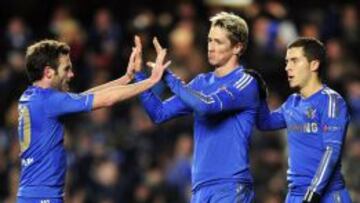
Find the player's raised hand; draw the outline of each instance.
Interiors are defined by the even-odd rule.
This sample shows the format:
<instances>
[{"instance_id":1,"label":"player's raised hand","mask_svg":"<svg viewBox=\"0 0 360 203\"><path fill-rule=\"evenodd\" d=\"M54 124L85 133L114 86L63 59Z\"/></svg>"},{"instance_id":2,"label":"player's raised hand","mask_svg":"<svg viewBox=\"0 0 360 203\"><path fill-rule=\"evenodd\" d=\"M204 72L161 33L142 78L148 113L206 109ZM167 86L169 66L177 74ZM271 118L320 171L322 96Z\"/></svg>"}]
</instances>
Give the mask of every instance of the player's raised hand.
<instances>
[{"instance_id":1,"label":"player's raised hand","mask_svg":"<svg viewBox=\"0 0 360 203\"><path fill-rule=\"evenodd\" d=\"M161 79L165 69L171 64L171 61L167 61L164 65L165 56L166 58L167 51L166 49L162 49L157 52L157 55L155 63L149 62L148 63L152 64L149 66L153 68L152 69L150 79L155 83L159 82Z\"/></svg>"},{"instance_id":2,"label":"player's raised hand","mask_svg":"<svg viewBox=\"0 0 360 203\"><path fill-rule=\"evenodd\" d=\"M134 73L139 72L141 71L142 61L142 48L141 41L139 36L135 35L134 39L135 47L132 47L132 52L129 58L126 74L132 80Z\"/></svg>"},{"instance_id":3,"label":"player's raised hand","mask_svg":"<svg viewBox=\"0 0 360 203\"><path fill-rule=\"evenodd\" d=\"M162 49L163 49L158 40L157 37L154 37L153 40L153 44L155 48L157 54L159 54Z\"/></svg>"},{"instance_id":4,"label":"player's raised hand","mask_svg":"<svg viewBox=\"0 0 360 203\"><path fill-rule=\"evenodd\" d=\"M134 71L136 72L140 72L142 68L142 47L141 40L139 36L135 35L134 39L135 47L137 50L136 55L135 53L134 64Z\"/></svg>"},{"instance_id":5,"label":"player's raised hand","mask_svg":"<svg viewBox=\"0 0 360 203\"><path fill-rule=\"evenodd\" d=\"M126 75L131 79L133 78L135 66L135 58L137 54L138 51L137 50L135 47L132 47L132 51L130 56L129 59L127 67Z\"/></svg>"},{"instance_id":6,"label":"player's raised hand","mask_svg":"<svg viewBox=\"0 0 360 203\"><path fill-rule=\"evenodd\" d=\"M153 40L153 44L157 54L158 57L159 55L160 54L162 50L164 50L162 46L160 44L156 36L155 38L154 36ZM145 64L151 68L154 68L156 64L155 62L149 61Z\"/></svg>"}]
</instances>

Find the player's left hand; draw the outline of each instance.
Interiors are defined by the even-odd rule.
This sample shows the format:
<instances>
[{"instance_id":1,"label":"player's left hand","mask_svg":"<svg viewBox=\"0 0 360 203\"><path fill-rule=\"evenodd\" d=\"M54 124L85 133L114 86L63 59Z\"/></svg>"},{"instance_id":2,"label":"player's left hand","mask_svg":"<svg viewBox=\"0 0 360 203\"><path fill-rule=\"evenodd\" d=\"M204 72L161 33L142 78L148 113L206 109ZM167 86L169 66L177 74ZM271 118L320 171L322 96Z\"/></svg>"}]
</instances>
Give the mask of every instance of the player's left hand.
<instances>
[{"instance_id":1,"label":"player's left hand","mask_svg":"<svg viewBox=\"0 0 360 203\"><path fill-rule=\"evenodd\" d=\"M161 49L158 53L156 58L156 62L151 64L150 66L152 67L151 74L150 78L149 78L152 82L156 83L160 81L164 72L164 71L171 63L171 61L167 61L164 65L164 61L166 56L167 50L165 49ZM151 63L150 61L149 63Z\"/></svg>"},{"instance_id":2,"label":"player's left hand","mask_svg":"<svg viewBox=\"0 0 360 203\"><path fill-rule=\"evenodd\" d=\"M137 49L134 47L132 47L132 51L130 56L129 59L127 67L127 70L125 74L131 81L134 75L134 69L135 57L137 53Z\"/></svg>"},{"instance_id":3,"label":"player's left hand","mask_svg":"<svg viewBox=\"0 0 360 203\"><path fill-rule=\"evenodd\" d=\"M163 54L161 53L165 51L165 56L166 54L166 49L163 48L160 44L157 38L155 36L153 39L153 44L155 48L157 54L157 58L156 60L158 60L158 57ZM145 64L148 64L146 65L153 69L155 68L158 62L156 61L156 63L149 61ZM171 61L167 61L165 65L164 66L164 71L171 63ZM164 61L165 59L166 58L161 59Z\"/></svg>"},{"instance_id":4,"label":"player's left hand","mask_svg":"<svg viewBox=\"0 0 360 203\"><path fill-rule=\"evenodd\" d=\"M142 61L142 48L141 41L139 36L135 35L134 39L135 47L132 47L132 52L130 57L129 58L126 74L130 79L132 79L135 73L139 72L141 71Z\"/></svg>"},{"instance_id":5,"label":"player's left hand","mask_svg":"<svg viewBox=\"0 0 360 203\"><path fill-rule=\"evenodd\" d=\"M139 36L135 35L134 39L135 47L137 50L134 60L134 65L133 63L134 67L132 68L134 68L134 72L136 73L141 71L142 69L142 47L141 40Z\"/></svg>"}]
</instances>

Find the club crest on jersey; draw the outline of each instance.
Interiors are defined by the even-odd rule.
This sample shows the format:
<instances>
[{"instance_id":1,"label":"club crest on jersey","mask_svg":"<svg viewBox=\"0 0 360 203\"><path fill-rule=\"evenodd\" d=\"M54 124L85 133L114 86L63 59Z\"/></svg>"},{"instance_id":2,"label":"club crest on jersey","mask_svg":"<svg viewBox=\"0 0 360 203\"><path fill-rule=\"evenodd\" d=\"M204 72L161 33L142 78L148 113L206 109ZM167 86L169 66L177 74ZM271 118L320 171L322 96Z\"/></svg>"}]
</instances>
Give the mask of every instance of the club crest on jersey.
<instances>
[{"instance_id":1,"label":"club crest on jersey","mask_svg":"<svg viewBox=\"0 0 360 203\"><path fill-rule=\"evenodd\" d=\"M314 119L316 115L316 109L313 109L312 107L308 107L310 108L307 108L306 113L306 117L310 119Z\"/></svg>"}]
</instances>

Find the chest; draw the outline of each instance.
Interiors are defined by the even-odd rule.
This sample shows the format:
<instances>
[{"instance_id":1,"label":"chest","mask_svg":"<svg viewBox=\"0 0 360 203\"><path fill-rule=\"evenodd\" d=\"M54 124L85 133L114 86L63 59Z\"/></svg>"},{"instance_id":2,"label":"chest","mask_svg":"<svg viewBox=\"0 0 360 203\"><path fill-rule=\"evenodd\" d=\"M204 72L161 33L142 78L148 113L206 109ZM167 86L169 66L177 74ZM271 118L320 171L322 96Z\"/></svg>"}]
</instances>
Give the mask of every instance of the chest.
<instances>
[{"instance_id":1,"label":"chest","mask_svg":"<svg viewBox=\"0 0 360 203\"><path fill-rule=\"evenodd\" d=\"M317 106L310 103L301 103L301 104L289 106L289 107L285 109L284 113L284 117L286 121L288 132L298 134L298 133L305 134L318 134L320 130L320 126L322 125L321 120L321 113L322 115L321 109Z\"/></svg>"},{"instance_id":2,"label":"chest","mask_svg":"<svg viewBox=\"0 0 360 203\"><path fill-rule=\"evenodd\" d=\"M207 95L209 95L226 88L230 87L234 83L234 79L230 78L228 79L224 79L218 80L220 79L216 79L213 77L209 77L211 78L205 78L201 80L197 83L196 87L192 87L201 93Z\"/></svg>"}]
</instances>

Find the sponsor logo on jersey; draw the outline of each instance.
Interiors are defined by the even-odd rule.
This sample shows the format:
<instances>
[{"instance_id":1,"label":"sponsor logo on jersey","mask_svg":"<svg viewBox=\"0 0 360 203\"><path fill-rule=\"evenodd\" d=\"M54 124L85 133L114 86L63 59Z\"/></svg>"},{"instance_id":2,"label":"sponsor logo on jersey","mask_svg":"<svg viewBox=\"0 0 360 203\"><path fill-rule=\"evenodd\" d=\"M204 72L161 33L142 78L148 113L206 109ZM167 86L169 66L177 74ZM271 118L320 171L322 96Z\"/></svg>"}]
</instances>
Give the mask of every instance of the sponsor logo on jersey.
<instances>
[{"instance_id":1,"label":"sponsor logo on jersey","mask_svg":"<svg viewBox=\"0 0 360 203\"><path fill-rule=\"evenodd\" d=\"M288 127L288 130L291 131L299 132L304 133L317 133L319 130L318 124L314 122L307 122L307 123L296 125L292 125Z\"/></svg>"}]
</instances>

